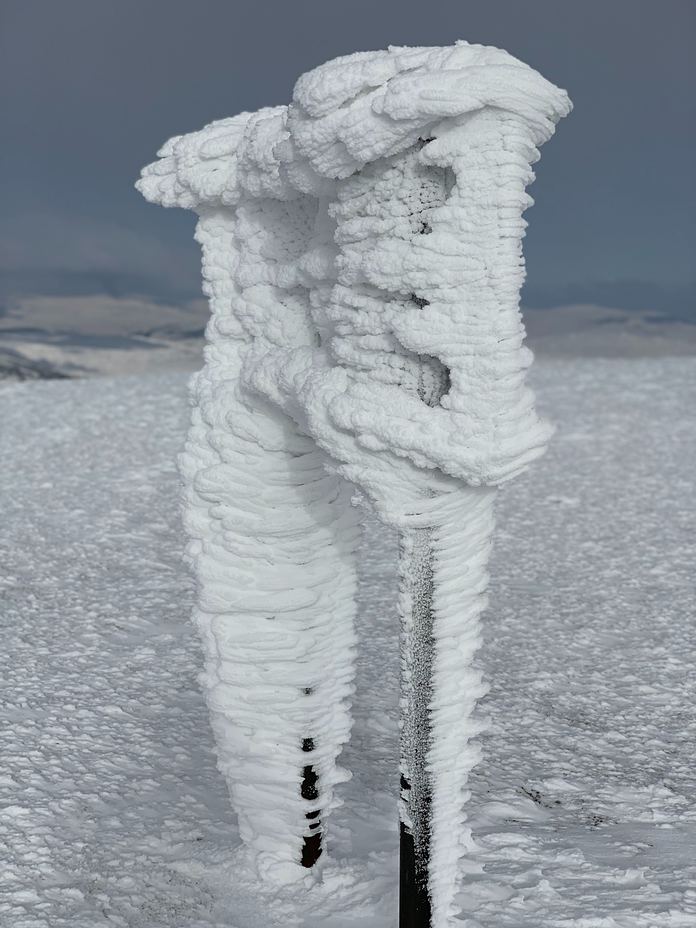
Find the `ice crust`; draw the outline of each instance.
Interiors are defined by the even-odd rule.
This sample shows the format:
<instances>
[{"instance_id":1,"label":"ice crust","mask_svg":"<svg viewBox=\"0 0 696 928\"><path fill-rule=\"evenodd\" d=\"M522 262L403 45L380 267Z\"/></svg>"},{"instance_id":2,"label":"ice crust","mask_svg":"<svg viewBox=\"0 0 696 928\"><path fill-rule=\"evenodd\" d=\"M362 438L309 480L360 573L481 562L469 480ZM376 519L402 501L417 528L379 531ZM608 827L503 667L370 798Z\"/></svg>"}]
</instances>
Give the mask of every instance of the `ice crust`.
<instances>
[{"instance_id":1,"label":"ice crust","mask_svg":"<svg viewBox=\"0 0 696 928\"><path fill-rule=\"evenodd\" d=\"M433 528L437 573L432 750L428 762L439 796L433 808L434 926L448 925L453 917L458 858L471 842L462 825L466 777L477 758L471 712L483 686L471 668L484 604L494 488L513 477L543 451L551 429L537 417L524 377L531 360L518 307L524 271L521 249L532 163L570 105L567 95L527 66L498 49L461 43L449 48L393 48L338 58L299 78L291 104L222 120L166 143L137 186L150 201L198 211L204 283L212 308L205 367L192 381L193 423L181 465L186 485L186 523L199 589L198 622L206 653L205 683L223 771L260 872L282 882L301 876L298 862L306 812L320 809L322 826L336 802L332 789L344 776L335 761L349 735L357 516L349 504L349 481L361 488L385 521L403 528ZM310 757L319 775L319 799L313 806L300 798L300 772ZM300 750L307 736L316 745L310 756Z\"/></svg>"},{"instance_id":2,"label":"ice crust","mask_svg":"<svg viewBox=\"0 0 696 928\"><path fill-rule=\"evenodd\" d=\"M203 275L212 310L204 369L192 380L193 420L180 466L186 488L185 525L191 540L187 550L198 580L198 603L194 618L202 638L207 663L203 679L215 734L220 768L228 783L239 820L241 837L252 853L259 875L281 883L308 875L300 866L303 839L312 824L322 827L334 806L333 786L347 777L335 760L350 731L348 704L353 675L355 576L353 554L358 541L357 515L350 505L351 490L325 467L325 454L285 415L262 398L242 390L239 377L246 339L225 334L229 316L229 289L244 260L234 215L215 212L201 218L196 235L203 248ZM312 802L300 796L300 771L310 762L321 783L318 798ZM314 746L310 753L301 749L309 738Z\"/></svg>"},{"instance_id":3,"label":"ice crust","mask_svg":"<svg viewBox=\"0 0 696 928\"><path fill-rule=\"evenodd\" d=\"M139 187L151 201L205 211L235 208L248 256L227 299L234 302L232 326L253 337L244 357L243 383L283 407L332 457L340 473L359 484L391 519L401 518L405 493L420 499L425 484L439 492L461 485L498 485L514 476L543 451L550 428L538 419L523 375L531 360L517 304L524 273L521 246L525 225L521 213L533 202L524 189L534 179L530 166L570 105L567 95L503 50L460 43L450 48L396 49L352 55L329 62L298 79L291 105L220 120L199 132L174 138L161 149L159 161L145 169ZM437 408L427 406L407 386L422 356L438 359L450 371L450 390ZM443 185L446 195L440 202L420 203L422 185ZM427 235L415 235L417 223L427 223Z\"/></svg>"}]
</instances>

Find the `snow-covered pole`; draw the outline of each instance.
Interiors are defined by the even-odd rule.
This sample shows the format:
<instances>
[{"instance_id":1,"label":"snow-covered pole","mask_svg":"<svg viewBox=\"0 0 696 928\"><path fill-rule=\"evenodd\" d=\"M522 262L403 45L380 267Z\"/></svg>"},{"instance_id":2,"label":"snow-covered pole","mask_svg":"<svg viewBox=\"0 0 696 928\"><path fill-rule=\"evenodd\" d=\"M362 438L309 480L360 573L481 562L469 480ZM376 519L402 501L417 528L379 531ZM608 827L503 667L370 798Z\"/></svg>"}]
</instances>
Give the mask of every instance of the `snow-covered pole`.
<instances>
[{"instance_id":1,"label":"snow-covered pole","mask_svg":"<svg viewBox=\"0 0 696 928\"><path fill-rule=\"evenodd\" d=\"M495 490L543 452L550 430L535 414L533 396L523 381L532 356L523 345L524 332L518 308L524 273L521 245L525 225L521 214L532 202L525 192L540 145L570 108L567 96L522 63L497 50L462 43L451 49L398 49L332 61L298 81L288 123L295 149L317 173L338 179L329 213L335 224L337 279L325 315L329 331L327 360L318 364L302 395L308 430L340 465L338 471L365 489L383 519L400 530L401 700L401 867L400 924L404 928L443 928L454 924L461 856L475 849L464 811L468 774L479 758L475 704L486 689L473 663L480 637L480 616L485 606Z\"/></svg>"},{"instance_id":2,"label":"snow-covered pole","mask_svg":"<svg viewBox=\"0 0 696 928\"><path fill-rule=\"evenodd\" d=\"M371 493L385 520L400 529L399 608L401 622L400 919L401 928L423 928L447 924L453 910L459 857L473 846L462 813L466 777L479 756L471 738L479 729L471 714L485 688L471 663L479 640L479 616L485 605L486 567L493 524L494 489L462 486L430 473L407 471L393 460L398 475ZM424 318L431 339L438 322L427 316L442 297L443 255L447 253L446 204L456 196L456 177L450 170L423 160L434 138L421 139L402 155L366 168L339 188L338 204L333 208L347 288L336 287L332 317L342 323L332 349L371 374L372 380L396 387L391 400L411 398L412 410L442 410L452 389L452 374L461 372L462 362L447 366L440 357L442 345L423 351L408 350L394 335L394 323L408 312ZM381 343L354 329L362 324L355 318L349 335L347 306L379 306L385 331ZM376 284L371 265L386 260L392 274L402 275L385 288ZM370 221L376 203L381 209L379 220ZM374 330L377 323L373 317L365 322ZM401 417L401 432L410 427ZM401 478L413 482L399 488Z\"/></svg>"},{"instance_id":3,"label":"snow-covered pole","mask_svg":"<svg viewBox=\"0 0 696 928\"><path fill-rule=\"evenodd\" d=\"M457 860L474 847L463 816L465 777L478 759L478 748L470 739L480 730L472 715L477 700L486 690L471 661L479 643L481 613L485 607L486 567L493 526L494 489L464 489L453 513L433 528L416 528L402 531L400 550L400 611L402 626L400 865L400 928L429 928L433 922L432 900L452 902L458 873Z\"/></svg>"},{"instance_id":4,"label":"snow-covered pole","mask_svg":"<svg viewBox=\"0 0 696 928\"><path fill-rule=\"evenodd\" d=\"M430 925L432 915L429 882L431 848L433 787L427 759L433 745L431 715L434 692L435 628L435 591L440 585L436 576L436 529L429 526L403 530L399 541L399 596L401 684L400 699L400 743L399 920L400 928L422 928ZM418 397L429 406L439 405L449 386L438 365L432 360L422 360L418 381ZM422 235L430 225L423 220L420 231Z\"/></svg>"},{"instance_id":5,"label":"snow-covered pole","mask_svg":"<svg viewBox=\"0 0 696 928\"><path fill-rule=\"evenodd\" d=\"M196 235L202 249L204 287L213 313L206 332L205 365L191 383L192 423L180 465L185 491L184 521L190 540L187 551L197 579L198 601L194 616L203 644L206 668L202 678L215 735L219 767L227 780L249 861L262 878L278 883L309 879L324 854L326 822L337 803L333 788L348 776L335 762L351 726L348 705L354 670L355 553L359 530L349 486L326 470L327 456L281 409L245 385L244 368L263 333L285 352L315 344L315 334L307 325L307 281L299 277L297 262L313 235L316 204L267 173L254 159L256 150L263 156L269 139L277 141L286 108L226 119L197 133L171 140L160 153L161 160L146 169L138 187L152 201L194 209L200 214Z\"/></svg>"},{"instance_id":6,"label":"snow-covered pole","mask_svg":"<svg viewBox=\"0 0 696 928\"><path fill-rule=\"evenodd\" d=\"M316 822L335 804L331 787L342 778L335 761L347 734L352 652L352 558L357 533L341 476L361 488L383 520L401 531L402 705L401 811L403 928L446 928L454 924L460 857L474 847L463 811L468 773L477 761L475 705L485 688L473 664L485 596L495 490L543 452L550 430L536 415L533 396L523 380L530 361L518 307L524 272L521 249L532 162L570 105L567 96L526 65L497 49L460 43L450 48L393 48L339 58L299 78L290 107L227 119L167 144L161 161L146 170L141 189L154 201L198 209L206 280L221 283L206 371L193 394L198 405L188 454L192 547L201 586L201 629L209 636L210 700L222 761L247 841L274 879L295 879L319 851L305 820L308 800ZM278 753L253 737L253 719L274 701ZM250 612L278 624L256 622L249 636L237 623ZM306 681L308 666L320 668L321 698ZM283 686L266 686L267 654ZM304 581L291 583L289 572L301 567ZM243 539L231 531L242 511Z\"/></svg>"}]
</instances>

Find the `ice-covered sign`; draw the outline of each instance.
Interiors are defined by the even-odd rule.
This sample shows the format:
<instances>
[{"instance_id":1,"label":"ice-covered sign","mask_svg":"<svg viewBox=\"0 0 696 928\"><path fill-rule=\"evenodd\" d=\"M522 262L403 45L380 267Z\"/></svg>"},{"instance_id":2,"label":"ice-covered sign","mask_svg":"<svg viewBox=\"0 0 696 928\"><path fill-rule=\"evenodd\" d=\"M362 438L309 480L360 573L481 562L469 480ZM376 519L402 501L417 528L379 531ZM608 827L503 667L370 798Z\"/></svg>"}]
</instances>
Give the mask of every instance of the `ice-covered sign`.
<instances>
[{"instance_id":1,"label":"ice-covered sign","mask_svg":"<svg viewBox=\"0 0 696 928\"><path fill-rule=\"evenodd\" d=\"M335 59L298 79L291 104L221 120L167 143L137 185L148 200L197 211L205 290L212 304L204 368L192 381L193 422L181 464L186 484L186 525L200 594L196 616L206 650L205 682L222 769L230 788L243 836L261 875L280 881L311 878L319 867L336 785L346 776L335 761L349 736L354 649L355 550L360 530L351 490L357 485L382 517L402 530L400 613L402 617L402 741L401 788L403 924L448 925L454 914L459 858L472 846L463 811L467 775L478 758L472 712L484 685L472 667L485 595L495 489L543 452L550 428L537 417L524 374L531 360L518 307L524 272L521 245L533 162L570 104L567 95L503 50L463 43L448 48L393 48Z\"/></svg>"}]
</instances>

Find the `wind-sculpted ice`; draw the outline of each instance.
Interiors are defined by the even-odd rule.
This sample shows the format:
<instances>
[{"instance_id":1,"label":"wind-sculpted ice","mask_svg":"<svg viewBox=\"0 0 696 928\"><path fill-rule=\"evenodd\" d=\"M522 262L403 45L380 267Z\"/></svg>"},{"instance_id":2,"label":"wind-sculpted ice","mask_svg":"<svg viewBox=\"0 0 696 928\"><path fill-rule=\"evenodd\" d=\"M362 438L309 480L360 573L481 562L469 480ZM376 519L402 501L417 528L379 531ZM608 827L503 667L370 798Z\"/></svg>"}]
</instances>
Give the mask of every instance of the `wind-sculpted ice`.
<instances>
[{"instance_id":1,"label":"wind-sculpted ice","mask_svg":"<svg viewBox=\"0 0 696 928\"><path fill-rule=\"evenodd\" d=\"M185 525L192 540L187 549L198 579L197 619L206 655L205 686L217 742L220 768L228 781L245 843L253 851L260 874L280 882L298 877L319 855L324 824L334 805L333 786L347 775L336 766L337 756L349 733L348 699L353 675L354 553L358 532L348 486L326 470L326 456L285 414L245 387L240 372L253 340L248 307L277 307L298 298L291 282L310 227L301 198L286 205L246 196L234 179L235 161L224 161L224 187L209 153L232 154L249 116L225 121L225 136L205 131L181 140L178 166L163 160L158 189L164 202L170 202L175 184L179 200L199 209L197 238L202 247L204 287L211 304L204 369L192 381L193 421L181 463L186 489ZM275 336L288 348L310 343L313 335L276 310L265 336Z\"/></svg>"},{"instance_id":2,"label":"wind-sculpted ice","mask_svg":"<svg viewBox=\"0 0 696 928\"><path fill-rule=\"evenodd\" d=\"M224 119L167 143L138 184L148 200L198 211L205 286L212 308L205 367L193 382L194 421L182 464L187 487L187 526L200 590L198 620L206 646L206 683L223 767L248 843L276 878L292 878L312 834L321 833L340 778L334 761L348 736L356 524L345 479L361 488L387 522L428 534L434 557L433 691L427 708L434 727L424 763L432 782L433 924L445 925L453 913L458 857L472 842L450 824L461 821L467 773L475 761L473 705L483 686L469 666L478 643L494 490L543 452L550 430L537 416L524 377L531 360L518 307L524 271L521 249L533 162L570 104L567 96L526 65L497 49L460 43L450 48L393 48L336 59L299 78L290 105ZM303 800L309 767L316 797ZM401 817L413 818L404 799Z\"/></svg>"}]
</instances>

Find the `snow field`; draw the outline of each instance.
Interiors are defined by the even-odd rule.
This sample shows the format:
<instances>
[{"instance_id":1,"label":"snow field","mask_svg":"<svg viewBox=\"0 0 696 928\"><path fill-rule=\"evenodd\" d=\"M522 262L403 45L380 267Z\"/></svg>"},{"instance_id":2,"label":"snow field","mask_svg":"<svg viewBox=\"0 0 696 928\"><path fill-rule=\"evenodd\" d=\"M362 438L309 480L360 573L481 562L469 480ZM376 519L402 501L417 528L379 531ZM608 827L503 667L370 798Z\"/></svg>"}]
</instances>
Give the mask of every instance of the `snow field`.
<instances>
[{"instance_id":1,"label":"snow field","mask_svg":"<svg viewBox=\"0 0 696 928\"><path fill-rule=\"evenodd\" d=\"M184 548L175 460L187 429L186 385L181 375L3 386L0 485L2 496L2 728L0 924L13 928L253 928L294 924L315 928L388 928L395 920L397 867L398 681L395 536L369 518L358 558L357 670L351 739L339 761L354 777L339 786L321 882L312 888L263 889L240 846L224 779L217 770L208 713L197 679L202 663L197 633L190 622L194 591L180 560ZM482 761L470 775L467 819L477 850L461 862L466 882L457 899L466 928L690 928L696 918L696 806L693 621L694 360L583 360L539 361L532 377L544 411L559 427L548 453L530 473L499 494L483 644L476 665L490 689L480 707Z\"/></svg>"}]
</instances>

